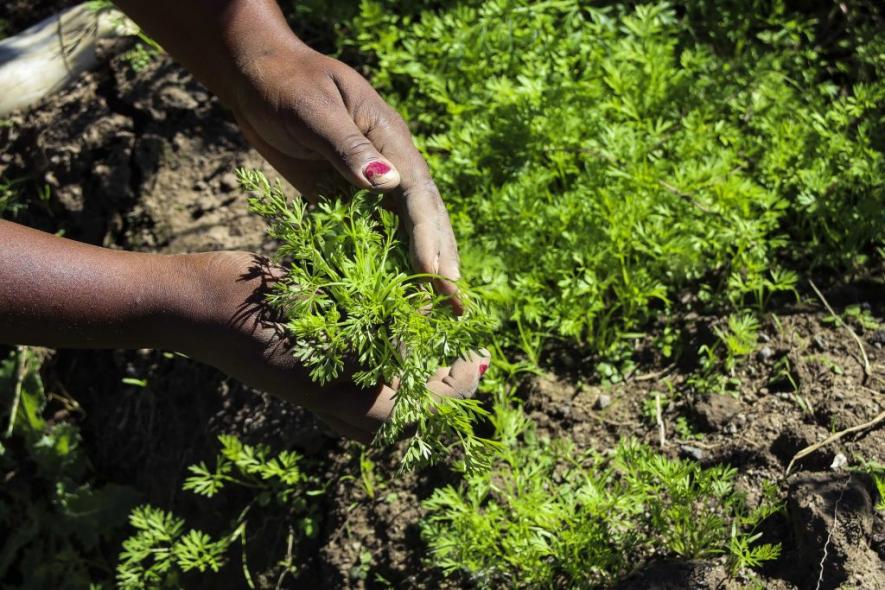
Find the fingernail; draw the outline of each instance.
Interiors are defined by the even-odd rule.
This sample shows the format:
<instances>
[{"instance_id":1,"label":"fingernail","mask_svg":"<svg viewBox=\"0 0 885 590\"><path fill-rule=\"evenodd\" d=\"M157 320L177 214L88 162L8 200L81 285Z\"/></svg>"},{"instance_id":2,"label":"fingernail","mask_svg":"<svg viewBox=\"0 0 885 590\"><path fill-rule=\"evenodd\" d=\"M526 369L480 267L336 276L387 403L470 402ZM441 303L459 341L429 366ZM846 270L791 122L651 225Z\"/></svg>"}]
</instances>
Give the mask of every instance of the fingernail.
<instances>
[{"instance_id":1,"label":"fingernail","mask_svg":"<svg viewBox=\"0 0 885 590\"><path fill-rule=\"evenodd\" d=\"M384 184L387 181L391 171L391 167L385 163L380 161L373 161L366 165L364 169L364 174L369 181L374 185Z\"/></svg>"},{"instance_id":2,"label":"fingernail","mask_svg":"<svg viewBox=\"0 0 885 590\"><path fill-rule=\"evenodd\" d=\"M479 368L479 372L481 378L484 374L485 374L488 369L490 365L490 361L485 360L480 363Z\"/></svg>"}]
</instances>

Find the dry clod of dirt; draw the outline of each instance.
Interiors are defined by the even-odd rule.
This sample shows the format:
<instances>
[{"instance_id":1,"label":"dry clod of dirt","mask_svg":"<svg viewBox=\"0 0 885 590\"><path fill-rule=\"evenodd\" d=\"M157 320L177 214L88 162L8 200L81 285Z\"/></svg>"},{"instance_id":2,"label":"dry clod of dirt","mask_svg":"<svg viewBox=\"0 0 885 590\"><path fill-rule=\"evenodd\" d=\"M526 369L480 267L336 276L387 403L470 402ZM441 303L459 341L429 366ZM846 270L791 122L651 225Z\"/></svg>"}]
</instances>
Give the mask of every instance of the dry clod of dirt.
<instances>
[{"instance_id":1,"label":"dry clod of dirt","mask_svg":"<svg viewBox=\"0 0 885 590\"><path fill-rule=\"evenodd\" d=\"M834 589L849 581L863 588L885 588L885 569L880 557L871 546L875 515L873 483L869 476L861 473L845 474L823 472L798 474L790 478L788 485L787 511L792 525L796 543L795 560L805 565L801 579L796 580L800 588L812 588L816 590Z\"/></svg>"},{"instance_id":2,"label":"dry clod of dirt","mask_svg":"<svg viewBox=\"0 0 885 590\"><path fill-rule=\"evenodd\" d=\"M712 588L718 588L729 589L738 587L730 581L725 568L720 562L709 560L693 560L691 561L670 561L654 562L649 564L632 575L622 583L616 586L616 590L706 590Z\"/></svg>"},{"instance_id":3,"label":"dry clod of dirt","mask_svg":"<svg viewBox=\"0 0 885 590\"><path fill-rule=\"evenodd\" d=\"M799 423L791 425L784 429L771 444L771 452L785 468L798 452L825 438L828 434L824 428L815 425ZM797 464L798 468L817 470L827 469L832 462L833 456L833 449L821 448L804 458Z\"/></svg>"},{"instance_id":4,"label":"dry clod of dirt","mask_svg":"<svg viewBox=\"0 0 885 590\"><path fill-rule=\"evenodd\" d=\"M739 400L732 396L728 395L713 394L704 397L694 405L693 409L698 425L708 432L719 430L728 424L741 410L741 404Z\"/></svg>"}]
</instances>

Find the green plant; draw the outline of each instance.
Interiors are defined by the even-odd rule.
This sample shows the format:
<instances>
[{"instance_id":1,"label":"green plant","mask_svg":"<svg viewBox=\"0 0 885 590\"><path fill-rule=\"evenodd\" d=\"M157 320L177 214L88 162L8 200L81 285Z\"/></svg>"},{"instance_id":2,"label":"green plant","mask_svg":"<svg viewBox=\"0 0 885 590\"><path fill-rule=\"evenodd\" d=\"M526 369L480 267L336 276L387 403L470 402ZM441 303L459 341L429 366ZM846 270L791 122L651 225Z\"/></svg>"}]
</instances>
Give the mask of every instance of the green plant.
<instances>
[{"instance_id":1,"label":"green plant","mask_svg":"<svg viewBox=\"0 0 885 590\"><path fill-rule=\"evenodd\" d=\"M185 572L193 570L218 572L223 563L224 555L233 539L227 536L215 541L205 533L194 529L184 532L184 520L160 509L147 505L135 507L130 516L130 524L137 532L124 541L117 572L117 583L120 588L133 590L148 587L174 587L181 583L178 571Z\"/></svg>"},{"instance_id":2,"label":"green plant","mask_svg":"<svg viewBox=\"0 0 885 590\"><path fill-rule=\"evenodd\" d=\"M125 524L126 513L137 500L137 492L127 487L98 481L82 446L78 429L68 421L59 419L63 412L58 403L50 401L39 372L47 351L19 346L0 362L0 407L4 433L0 449L0 477L4 483L0 492L0 529L5 533L0 538L0 576L4 588L15 589L68 588L85 588L109 578L113 569L113 556L108 550Z\"/></svg>"},{"instance_id":3,"label":"green plant","mask_svg":"<svg viewBox=\"0 0 885 590\"><path fill-rule=\"evenodd\" d=\"M741 382L734 376L737 365L756 349L760 324L752 313L744 311L732 314L727 318L726 327L714 326L713 331L718 340L711 344L705 344L699 347L699 368L688 378L687 383L692 390L702 394L733 394Z\"/></svg>"},{"instance_id":4,"label":"green plant","mask_svg":"<svg viewBox=\"0 0 885 590\"><path fill-rule=\"evenodd\" d=\"M149 36L137 25L124 17L121 13L117 13L119 17L116 21L118 26L125 27L136 40L134 45L122 55L122 59L128 63L134 72L140 72L146 69L152 62L165 53L159 43ZM88 5L89 9L95 12L115 9L113 2L109 0L89 0Z\"/></svg>"},{"instance_id":5,"label":"green plant","mask_svg":"<svg viewBox=\"0 0 885 590\"><path fill-rule=\"evenodd\" d=\"M356 385L369 389L384 383L399 382L393 412L378 434L379 440L390 443L402 436L409 425L415 425L401 463L407 469L449 455L447 440L457 440L471 469L487 464L493 444L475 435L471 422L486 414L477 400L436 397L425 384L442 362L450 361L477 348L490 327L488 318L468 289L462 287L461 294L466 310L462 317L455 317L444 299L427 286L431 276L411 274L406 247L397 237L398 217L380 206L381 196L360 191L347 202L324 200L311 209L302 201L288 202L279 184L273 185L259 172L240 170L239 177L243 188L252 193L251 207L270 222L269 234L280 242L274 259L285 266L286 275L275 283L268 301L288 319L287 327L294 340L293 355L309 369L311 377L322 385L343 375L346 358L356 359L359 368L350 376Z\"/></svg>"},{"instance_id":6,"label":"green plant","mask_svg":"<svg viewBox=\"0 0 885 590\"><path fill-rule=\"evenodd\" d=\"M885 159L878 144L884 130L880 107L885 91L881 77L869 76L835 85L812 19L779 3L733 2L720 11L720 3L692 2L680 14L664 3L599 7L573 0L527 4L511 0L459 1L442 7L419 2L402 7L390 0L366 0L347 30L345 50L365 53L375 84L411 122L450 207L461 245L464 273L506 322L498 338L514 349L536 334L553 334L600 351L668 306L674 293L689 290L708 304L764 307L775 292L794 292L799 270L817 266L855 268L882 244L881 228L885 222ZM862 71L882 71L882 34L853 17L849 44Z\"/></svg>"},{"instance_id":7,"label":"green plant","mask_svg":"<svg viewBox=\"0 0 885 590\"><path fill-rule=\"evenodd\" d=\"M878 501L876 505L876 509L885 513L885 473L881 472L873 475L878 495Z\"/></svg>"},{"instance_id":8,"label":"green plant","mask_svg":"<svg viewBox=\"0 0 885 590\"><path fill-rule=\"evenodd\" d=\"M674 426L674 430L680 439L688 441L693 440L701 440L704 438L703 434L695 431L689 423L685 416L677 416Z\"/></svg>"},{"instance_id":9,"label":"green plant","mask_svg":"<svg viewBox=\"0 0 885 590\"><path fill-rule=\"evenodd\" d=\"M295 527L290 542L315 535L317 518L309 498L323 492L316 480L301 469L302 458L295 452L283 451L273 457L268 446L244 444L234 436L220 435L221 448L213 469L202 463L188 467L192 475L184 482L183 489L211 499L229 485L249 490L253 496L223 533L216 537L195 529L185 530L185 521L174 514L149 505L138 506L130 515L130 524L137 530L123 544L116 572L117 584L124 589L150 587L180 587L185 573L192 571L217 573L226 563L231 546L239 540L243 548L242 572L249 587L254 586L245 556L248 516L253 507L273 505L287 507L294 520ZM286 571L293 574L298 568L288 562Z\"/></svg>"},{"instance_id":10,"label":"green plant","mask_svg":"<svg viewBox=\"0 0 885 590\"><path fill-rule=\"evenodd\" d=\"M867 461L852 469L869 474L873 481L876 492L877 498L873 497L876 502L875 509L879 511L885 512L885 465L874 461Z\"/></svg>"},{"instance_id":11,"label":"green plant","mask_svg":"<svg viewBox=\"0 0 885 590\"><path fill-rule=\"evenodd\" d=\"M724 362L726 370L733 371L738 361L752 353L757 345L759 326L758 320L750 313L731 314L727 320L727 330L717 327L713 330L724 347L726 355Z\"/></svg>"},{"instance_id":12,"label":"green plant","mask_svg":"<svg viewBox=\"0 0 885 590\"><path fill-rule=\"evenodd\" d=\"M9 217L14 217L18 212L24 208L24 204L18 199L18 195L14 187L21 181L13 180L8 180L0 177L0 218Z\"/></svg>"},{"instance_id":13,"label":"green plant","mask_svg":"<svg viewBox=\"0 0 885 590\"><path fill-rule=\"evenodd\" d=\"M636 442L627 440L605 455L593 452L577 453L569 440L548 440L538 436L520 409L498 404L494 420L505 450L489 472L468 475L462 484L436 490L424 505L429 512L422 522L423 536L430 546L431 562L448 573L466 572L474 585L483 588L513 587L526 588L568 587L583 588L612 583L646 558L673 556L692 558L725 554L738 570L778 556L778 546L753 544L759 537L754 529L778 507L769 496L754 510L734 487L735 469L721 465L704 469L695 462L669 459Z\"/></svg>"},{"instance_id":14,"label":"green plant","mask_svg":"<svg viewBox=\"0 0 885 590\"><path fill-rule=\"evenodd\" d=\"M860 305L854 304L846 307L843 313L844 317L850 320L865 331L874 331L878 329L880 324L872 313L871 310ZM833 316L829 316L821 319L822 323L830 325L840 325L840 318Z\"/></svg>"}]
</instances>

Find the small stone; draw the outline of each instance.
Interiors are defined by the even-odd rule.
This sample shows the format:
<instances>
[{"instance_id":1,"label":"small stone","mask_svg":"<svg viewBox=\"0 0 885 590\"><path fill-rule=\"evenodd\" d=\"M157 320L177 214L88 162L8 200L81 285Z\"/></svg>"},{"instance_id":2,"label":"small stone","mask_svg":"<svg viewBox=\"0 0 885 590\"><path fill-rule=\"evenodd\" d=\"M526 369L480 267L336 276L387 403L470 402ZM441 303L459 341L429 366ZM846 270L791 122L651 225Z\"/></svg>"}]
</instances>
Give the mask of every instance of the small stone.
<instances>
[{"instance_id":1,"label":"small stone","mask_svg":"<svg viewBox=\"0 0 885 590\"><path fill-rule=\"evenodd\" d=\"M606 408L611 405L611 397L607 394L600 394L597 398L594 407L599 410L602 410Z\"/></svg>"},{"instance_id":2,"label":"small stone","mask_svg":"<svg viewBox=\"0 0 885 590\"><path fill-rule=\"evenodd\" d=\"M697 447L689 445L680 445L681 454L684 457L693 459L699 461L703 460L705 458L705 454L703 450Z\"/></svg>"},{"instance_id":3,"label":"small stone","mask_svg":"<svg viewBox=\"0 0 885 590\"><path fill-rule=\"evenodd\" d=\"M770 347L766 345L761 348L758 353L758 359L766 361L770 359L774 356L774 352Z\"/></svg>"},{"instance_id":4,"label":"small stone","mask_svg":"<svg viewBox=\"0 0 885 590\"><path fill-rule=\"evenodd\" d=\"M819 351L823 351L827 349L826 343L822 337L818 334L815 334L812 338L814 344Z\"/></svg>"},{"instance_id":5,"label":"small stone","mask_svg":"<svg viewBox=\"0 0 885 590\"><path fill-rule=\"evenodd\" d=\"M208 187L207 183L203 180L197 180L193 185L193 190L201 192L206 190Z\"/></svg>"},{"instance_id":6,"label":"small stone","mask_svg":"<svg viewBox=\"0 0 885 590\"><path fill-rule=\"evenodd\" d=\"M230 172L228 172L221 175L219 179L219 185L220 189L224 192L231 192L237 189L239 185L237 178L235 174Z\"/></svg>"},{"instance_id":7,"label":"small stone","mask_svg":"<svg viewBox=\"0 0 885 590\"><path fill-rule=\"evenodd\" d=\"M721 429L741 410L741 406L740 401L729 395L711 394L703 398L692 407L696 421L701 428L707 431L713 431Z\"/></svg>"},{"instance_id":8,"label":"small stone","mask_svg":"<svg viewBox=\"0 0 885 590\"><path fill-rule=\"evenodd\" d=\"M868 340L875 346L880 347L885 344L885 329L880 329L875 331L869 336Z\"/></svg>"},{"instance_id":9,"label":"small stone","mask_svg":"<svg viewBox=\"0 0 885 590\"><path fill-rule=\"evenodd\" d=\"M160 91L160 97L165 106L177 109L186 110L192 110L198 106L198 102L184 90L176 86L168 86Z\"/></svg>"},{"instance_id":10,"label":"small stone","mask_svg":"<svg viewBox=\"0 0 885 590\"><path fill-rule=\"evenodd\" d=\"M761 387L759 391L760 395L768 395L769 393L769 389L766 387Z\"/></svg>"},{"instance_id":11,"label":"small stone","mask_svg":"<svg viewBox=\"0 0 885 590\"><path fill-rule=\"evenodd\" d=\"M843 468L848 462L847 457L843 453L839 452L835 456L829 469L835 470L839 470Z\"/></svg>"}]
</instances>

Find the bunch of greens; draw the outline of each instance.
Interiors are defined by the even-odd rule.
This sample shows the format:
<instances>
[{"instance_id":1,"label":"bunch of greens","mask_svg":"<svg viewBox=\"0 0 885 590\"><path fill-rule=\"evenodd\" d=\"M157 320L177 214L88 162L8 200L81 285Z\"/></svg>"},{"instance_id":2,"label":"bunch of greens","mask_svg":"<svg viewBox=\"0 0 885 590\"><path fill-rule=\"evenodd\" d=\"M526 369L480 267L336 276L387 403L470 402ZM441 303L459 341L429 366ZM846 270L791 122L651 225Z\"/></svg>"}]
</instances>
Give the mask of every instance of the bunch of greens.
<instances>
[{"instance_id":1,"label":"bunch of greens","mask_svg":"<svg viewBox=\"0 0 885 590\"><path fill-rule=\"evenodd\" d=\"M606 455L593 452L577 453L571 441L541 438L520 408L505 402L497 405L494 420L504 450L490 471L468 475L460 485L438 489L423 505L428 511L422 523L423 535L431 550L431 563L449 573L467 573L478 588L594 588L617 581L644 560L677 556L685 560L726 554L733 573L778 557L780 546L759 543L758 525L778 509L776 486L766 486L763 501L752 509L734 486L736 469L725 466L702 468L697 462L668 458L635 441L626 440Z\"/></svg>"},{"instance_id":2,"label":"bunch of greens","mask_svg":"<svg viewBox=\"0 0 885 590\"><path fill-rule=\"evenodd\" d=\"M285 316L294 344L293 355L309 369L313 380L324 385L343 376L347 362L354 362L358 368L347 376L358 386L368 389L398 382L393 412L377 436L388 444L410 431L402 466L407 469L449 454L448 441L454 436L463 448L465 460L470 469L486 465L493 444L475 435L472 422L486 413L476 400L434 396L425 384L443 362L451 361L476 349L489 327L489 319L467 289L460 290L466 312L457 318L443 297L435 294L427 282L434 276L411 274L407 246L397 237L398 217L381 207L381 196L361 191L348 200L323 200L313 208L301 201L288 202L279 184L272 185L261 172L240 170L239 177L243 188L253 194L251 208L270 222L269 234L279 242L275 260L287 269L286 275L275 284L268 301Z\"/></svg>"}]
</instances>

